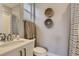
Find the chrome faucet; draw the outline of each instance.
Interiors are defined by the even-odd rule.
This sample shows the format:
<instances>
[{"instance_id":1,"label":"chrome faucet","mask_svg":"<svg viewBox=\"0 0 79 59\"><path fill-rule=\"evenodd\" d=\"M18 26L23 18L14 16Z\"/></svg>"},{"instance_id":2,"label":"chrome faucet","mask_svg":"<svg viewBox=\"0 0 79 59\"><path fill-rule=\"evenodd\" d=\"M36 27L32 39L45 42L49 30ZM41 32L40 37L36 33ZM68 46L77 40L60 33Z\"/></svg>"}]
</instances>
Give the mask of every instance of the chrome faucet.
<instances>
[{"instance_id":1,"label":"chrome faucet","mask_svg":"<svg viewBox=\"0 0 79 59\"><path fill-rule=\"evenodd\" d=\"M7 35L4 33L0 33L0 41L5 41L3 42L10 41L14 41L12 40L16 39L17 35L15 33L11 34L11 33Z\"/></svg>"},{"instance_id":2,"label":"chrome faucet","mask_svg":"<svg viewBox=\"0 0 79 59\"><path fill-rule=\"evenodd\" d=\"M0 41L5 41L3 42L8 41L12 41L13 39L12 40L12 35L10 34L6 35L5 33L0 33Z\"/></svg>"}]
</instances>

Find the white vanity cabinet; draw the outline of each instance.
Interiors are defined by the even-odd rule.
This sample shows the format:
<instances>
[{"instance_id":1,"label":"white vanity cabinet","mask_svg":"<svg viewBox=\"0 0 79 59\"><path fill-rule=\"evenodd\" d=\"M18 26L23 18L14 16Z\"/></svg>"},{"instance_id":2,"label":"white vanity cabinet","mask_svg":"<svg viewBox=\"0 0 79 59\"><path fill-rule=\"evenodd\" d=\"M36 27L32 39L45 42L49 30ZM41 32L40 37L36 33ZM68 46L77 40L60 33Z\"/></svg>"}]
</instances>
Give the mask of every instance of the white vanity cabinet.
<instances>
[{"instance_id":1,"label":"white vanity cabinet","mask_svg":"<svg viewBox=\"0 0 79 59\"><path fill-rule=\"evenodd\" d=\"M33 54L34 42L32 42L28 44L23 46L20 48L18 48L18 52L17 50L18 56L33 56Z\"/></svg>"},{"instance_id":2,"label":"white vanity cabinet","mask_svg":"<svg viewBox=\"0 0 79 59\"><path fill-rule=\"evenodd\" d=\"M34 41L32 41L28 43L21 46L17 48L7 52L1 55L4 56L33 56L33 51L34 45Z\"/></svg>"}]
</instances>

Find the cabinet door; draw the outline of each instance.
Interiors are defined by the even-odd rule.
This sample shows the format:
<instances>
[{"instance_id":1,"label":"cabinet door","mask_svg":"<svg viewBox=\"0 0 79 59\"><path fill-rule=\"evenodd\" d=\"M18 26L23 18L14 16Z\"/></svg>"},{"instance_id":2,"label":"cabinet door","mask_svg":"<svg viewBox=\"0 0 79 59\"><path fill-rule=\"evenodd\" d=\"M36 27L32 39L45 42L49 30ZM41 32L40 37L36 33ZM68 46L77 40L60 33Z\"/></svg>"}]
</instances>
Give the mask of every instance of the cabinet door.
<instances>
[{"instance_id":1,"label":"cabinet door","mask_svg":"<svg viewBox=\"0 0 79 59\"><path fill-rule=\"evenodd\" d=\"M23 46L23 52L24 56L33 56L33 54L34 42L32 42L28 44Z\"/></svg>"},{"instance_id":2,"label":"cabinet door","mask_svg":"<svg viewBox=\"0 0 79 59\"><path fill-rule=\"evenodd\" d=\"M2 55L3 56L18 56L17 51L17 49L10 51Z\"/></svg>"},{"instance_id":3,"label":"cabinet door","mask_svg":"<svg viewBox=\"0 0 79 59\"><path fill-rule=\"evenodd\" d=\"M22 46L18 48L8 52L2 55L3 56L33 56L33 54L34 42L30 42L30 43Z\"/></svg>"},{"instance_id":4,"label":"cabinet door","mask_svg":"<svg viewBox=\"0 0 79 59\"><path fill-rule=\"evenodd\" d=\"M4 54L1 56L23 56L24 54L23 55L23 51L22 47L18 47L20 48L15 49Z\"/></svg>"}]
</instances>

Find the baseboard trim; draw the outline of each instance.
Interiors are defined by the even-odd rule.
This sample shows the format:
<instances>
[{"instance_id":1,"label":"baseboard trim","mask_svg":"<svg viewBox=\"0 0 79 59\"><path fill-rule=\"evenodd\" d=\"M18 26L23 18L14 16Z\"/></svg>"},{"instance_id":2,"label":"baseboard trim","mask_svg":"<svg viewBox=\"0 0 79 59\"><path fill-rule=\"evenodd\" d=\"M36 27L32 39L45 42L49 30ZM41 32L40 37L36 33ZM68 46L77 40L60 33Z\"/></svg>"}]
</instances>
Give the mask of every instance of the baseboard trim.
<instances>
[{"instance_id":1,"label":"baseboard trim","mask_svg":"<svg viewBox=\"0 0 79 59\"><path fill-rule=\"evenodd\" d=\"M47 55L50 56L59 56L55 54L50 52L47 52Z\"/></svg>"}]
</instances>

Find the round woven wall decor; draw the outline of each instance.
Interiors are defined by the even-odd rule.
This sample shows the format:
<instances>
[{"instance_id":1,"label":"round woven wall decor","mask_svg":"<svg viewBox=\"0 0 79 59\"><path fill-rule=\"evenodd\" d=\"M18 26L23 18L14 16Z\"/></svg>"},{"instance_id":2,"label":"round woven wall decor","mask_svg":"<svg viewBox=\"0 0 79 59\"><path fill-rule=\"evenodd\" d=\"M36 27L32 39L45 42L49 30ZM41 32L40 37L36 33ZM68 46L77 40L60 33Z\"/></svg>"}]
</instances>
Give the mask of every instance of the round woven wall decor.
<instances>
[{"instance_id":1,"label":"round woven wall decor","mask_svg":"<svg viewBox=\"0 0 79 59\"><path fill-rule=\"evenodd\" d=\"M54 12L52 8L47 8L45 11L45 16L50 17L52 17L54 14Z\"/></svg>"},{"instance_id":2,"label":"round woven wall decor","mask_svg":"<svg viewBox=\"0 0 79 59\"><path fill-rule=\"evenodd\" d=\"M54 24L52 20L53 19L46 19L44 23L47 28L51 28Z\"/></svg>"}]
</instances>

